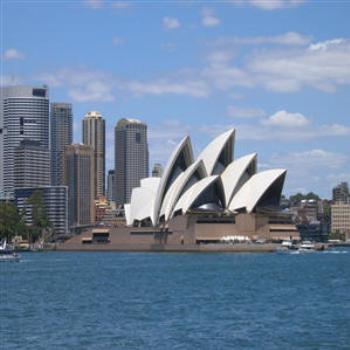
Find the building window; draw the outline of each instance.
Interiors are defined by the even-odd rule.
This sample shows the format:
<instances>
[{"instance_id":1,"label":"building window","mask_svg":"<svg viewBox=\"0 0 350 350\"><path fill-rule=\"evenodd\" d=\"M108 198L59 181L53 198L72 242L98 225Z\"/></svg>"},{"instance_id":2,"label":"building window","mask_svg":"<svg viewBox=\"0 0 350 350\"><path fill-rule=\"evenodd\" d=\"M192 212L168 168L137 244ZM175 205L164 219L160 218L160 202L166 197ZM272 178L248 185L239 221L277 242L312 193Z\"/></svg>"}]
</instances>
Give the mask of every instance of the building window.
<instances>
[{"instance_id":1,"label":"building window","mask_svg":"<svg viewBox=\"0 0 350 350\"><path fill-rule=\"evenodd\" d=\"M136 143L140 144L141 142L141 134L140 133L136 133Z\"/></svg>"},{"instance_id":2,"label":"building window","mask_svg":"<svg viewBox=\"0 0 350 350\"><path fill-rule=\"evenodd\" d=\"M40 97L45 97L46 93L46 90L44 89L33 89L33 96Z\"/></svg>"}]
</instances>

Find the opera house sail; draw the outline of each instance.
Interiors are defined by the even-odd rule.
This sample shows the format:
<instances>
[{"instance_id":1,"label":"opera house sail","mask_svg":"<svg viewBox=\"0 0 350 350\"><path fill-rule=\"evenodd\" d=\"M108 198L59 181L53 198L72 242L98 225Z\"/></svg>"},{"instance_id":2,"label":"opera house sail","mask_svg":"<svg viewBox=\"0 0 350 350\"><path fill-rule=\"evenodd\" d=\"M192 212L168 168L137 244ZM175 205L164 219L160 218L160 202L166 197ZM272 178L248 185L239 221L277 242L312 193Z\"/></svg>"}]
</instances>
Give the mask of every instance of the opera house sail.
<instances>
[{"instance_id":1,"label":"opera house sail","mask_svg":"<svg viewBox=\"0 0 350 350\"><path fill-rule=\"evenodd\" d=\"M248 234L252 236L261 236L263 232L283 236L297 234L291 224L283 225L283 214L279 208L279 204L286 174L286 169L275 169L257 172L257 156L256 152L234 160L234 152L235 130L231 129L218 136L194 159L191 141L189 136L184 137L175 148L168 161L163 173L162 177L151 177L141 180L141 186L133 189L130 203L125 205L125 213L127 225L137 227L171 228L179 217L187 222L187 227L195 222L197 235L196 242L199 236L207 233L198 229L198 223L211 223L211 232L215 228L215 232L222 231L220 223L228 223L226 230Z\"/></svg>"}]
</instances>

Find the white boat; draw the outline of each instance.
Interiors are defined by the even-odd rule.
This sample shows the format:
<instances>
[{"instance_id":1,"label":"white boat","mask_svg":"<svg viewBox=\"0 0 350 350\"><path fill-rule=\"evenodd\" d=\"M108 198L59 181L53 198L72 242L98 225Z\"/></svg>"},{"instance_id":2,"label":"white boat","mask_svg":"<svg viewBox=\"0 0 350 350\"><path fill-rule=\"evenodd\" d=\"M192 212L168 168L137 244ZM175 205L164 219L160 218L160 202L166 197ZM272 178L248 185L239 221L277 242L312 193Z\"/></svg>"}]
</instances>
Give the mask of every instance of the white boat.
<instances>
[{"instance_id":1,"label":"white boat","mask_svg":"<svg viewBox=\"0 0 350 350\"><path fill-rule=\"evenodd\" d=\"M20 255L15 252L13 247L7 245L7 241L5 238L2 243L1 241L0 248L0 262L16 262L20 261Z\"/></svg>"},{"instance_id":2,"label":"white boat","mask_svg":"<svg viewBox=\"0 0 350 350\"><path fill-rule=\"evenodd\" d=\"M310 241L303 241L300 246L299 249L299 251L315 251L315 245Z\"/></svg>"}]
</instances>

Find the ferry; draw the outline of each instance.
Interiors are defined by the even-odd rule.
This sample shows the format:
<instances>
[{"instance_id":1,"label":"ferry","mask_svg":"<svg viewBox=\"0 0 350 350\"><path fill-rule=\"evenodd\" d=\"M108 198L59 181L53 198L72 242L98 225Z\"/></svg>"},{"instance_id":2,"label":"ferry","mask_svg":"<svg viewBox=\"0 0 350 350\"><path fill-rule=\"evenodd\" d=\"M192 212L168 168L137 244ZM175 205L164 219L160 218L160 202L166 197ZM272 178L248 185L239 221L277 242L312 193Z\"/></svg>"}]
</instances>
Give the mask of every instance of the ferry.
<instances>
[{"instance_id":1,"label":"ferry","mask_svg":"<svg viewBox=\"0 0 350 350\"><path fill-rule=\"evenodd\" d=\"M19 262L20 260L20 255L19 255L14 251L13 247L9 247L11 246L7 245L7 241L5 238L0 244L0 262Z\"/></svg>"},{"instance_id":2,"label":"ferry","mask_svg":"<svg viewBox=\"0 0 350 350\"><path fill-rule=\"evenodd\" d=\"M299 251L305 252L308 251L315 251L316 249L315 245L310 241L303 241L300 246L299 249Z\"/></svg>"}]
</instances>

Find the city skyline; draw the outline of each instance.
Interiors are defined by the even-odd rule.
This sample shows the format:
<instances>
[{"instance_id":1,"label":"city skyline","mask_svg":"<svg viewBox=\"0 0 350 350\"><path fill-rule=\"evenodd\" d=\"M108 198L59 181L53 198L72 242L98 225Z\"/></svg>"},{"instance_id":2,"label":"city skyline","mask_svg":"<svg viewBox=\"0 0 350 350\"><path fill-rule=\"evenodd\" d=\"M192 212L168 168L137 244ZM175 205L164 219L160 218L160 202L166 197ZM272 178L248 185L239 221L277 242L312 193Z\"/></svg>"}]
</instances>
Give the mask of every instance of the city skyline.
<instances>
[{"instance_id":1,"label":"city skyline","mask_svg":"<svg viewBox=\"0 0 350 350\"><path fill-rule=\"evenodd\" d=\"M145 7L141 2L96 1L78 1L51 6L47 4L6 2L3 7L5 16L3 23L2 83L18 82L37 85L47 83L50 90L50 101L73 103L74 127L74 142L82 142L81 118L90 110L99 110L106 119L106 171L114 168L113 129L117 121L122 117L139 118L149 126L150 166L157 162L164 165L172 149L184 133L191 134L196 155L210 138L231 127L236 128L240 146L235 151L235 159L246 153L259 152L259 170L277 166L287 168L286 193L313 191L330 199L332 187L341 181L350 181L350 166L349 157L350 139L349 114L350 52L349 44L350 30L346 20L350 5L343 2L324 2L316 6L309 1L291 2L287 1L241 2L224 2L213 4L205 2L159 6L155 3ZM57 32L57 24L65 18L65 28ZM41 40L33 41L32 36L40 33Z\"/></svg>"}]
</instances>

